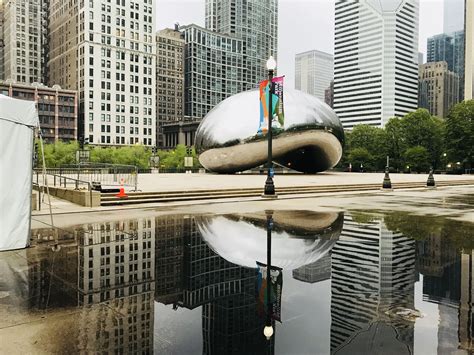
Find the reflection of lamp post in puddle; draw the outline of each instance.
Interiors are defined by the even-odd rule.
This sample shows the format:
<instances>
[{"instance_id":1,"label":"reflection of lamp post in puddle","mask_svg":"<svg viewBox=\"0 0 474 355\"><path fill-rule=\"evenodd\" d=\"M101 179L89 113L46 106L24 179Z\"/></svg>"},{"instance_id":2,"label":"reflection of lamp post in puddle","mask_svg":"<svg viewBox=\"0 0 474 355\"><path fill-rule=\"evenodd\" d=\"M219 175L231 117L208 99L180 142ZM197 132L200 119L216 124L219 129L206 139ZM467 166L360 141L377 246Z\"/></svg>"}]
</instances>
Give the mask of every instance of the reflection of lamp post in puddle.
<instances>
[{"instance_id":1,"label":"reflection of lamp post in puddle","mask_svg":"<svg viewBox=\"0 0 474 355\"><path fill-rule=\"evenodd\" d=\"M267 225L267 278L266 282L267 300L267 310L265 327L263 332L268 341L273 335L274 331L272 325L272 321L273 305L271 299L271 245L273 222L273 211L266 211Z\"/></svg>"}]
</instances>

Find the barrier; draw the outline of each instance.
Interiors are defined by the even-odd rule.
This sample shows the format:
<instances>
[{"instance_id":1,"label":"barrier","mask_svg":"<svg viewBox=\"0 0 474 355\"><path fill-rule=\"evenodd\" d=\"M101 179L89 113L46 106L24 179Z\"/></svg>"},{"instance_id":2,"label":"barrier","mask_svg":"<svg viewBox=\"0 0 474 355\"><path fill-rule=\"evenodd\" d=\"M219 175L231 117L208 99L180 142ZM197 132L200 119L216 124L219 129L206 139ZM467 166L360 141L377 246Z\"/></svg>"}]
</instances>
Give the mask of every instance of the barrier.
<instances>
[{"instance_id":1,"label":"barrier","mask_svg":"<svg viewBox=\"0 0 474 355\"><path fill-rule=\"evenodd\" d=\"M53 186L72 187L77 189L82 184L76 182L86 182L91 185L97 183L104 187L119 187L123 180L123 186L131 187L133 192L138 190L138 170L136 166L126 165L80 163L82 164L66 165L56 168L47 168L45 172L53 177ZM43 171L42 169L34 169L37 184L41 182Z\"/></svg>"},{"instance_id":2,"label":"barrier","mask_svg":"<svg viewBox=\"0 0 474 355\"><path fill-rule=\"evenodd\" d=\"M68 189L66 188L49 186L50 195L69 201L82 206L89 207L99 207L101 204L101 193L93 190L82 190ZM39 187L35 186L33 187L36 189Z\"/></svg>"}]
</instances>

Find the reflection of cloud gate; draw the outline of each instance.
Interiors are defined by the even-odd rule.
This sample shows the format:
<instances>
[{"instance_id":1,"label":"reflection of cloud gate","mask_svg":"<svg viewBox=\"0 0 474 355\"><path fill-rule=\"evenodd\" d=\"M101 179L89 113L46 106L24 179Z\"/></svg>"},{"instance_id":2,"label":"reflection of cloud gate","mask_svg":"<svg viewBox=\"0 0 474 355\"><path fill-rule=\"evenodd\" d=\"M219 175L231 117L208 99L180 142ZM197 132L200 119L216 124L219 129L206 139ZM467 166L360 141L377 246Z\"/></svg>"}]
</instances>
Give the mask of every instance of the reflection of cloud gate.
<instances>
[{"instance_id":1,"label":"reflection of cloud gate","mask_svg":"<svg viewBox=\"0 0 474 355\"><path fill-rule=\"evenodd\" d=\"M201 164L209 170L220 173L232 173L249 169L262 165L266 162L268 149L266 135L257 135L260 111L258 90L253 90L231 96L220 103L204 117L196 133L196 146ZM314 173L324 171L335 166L341 158L344 135L342 125L333 110L317 98L297 90L285 89L284 105L285 113L285 122L283 130L275 130L273 134L273 157L275 162L301 172Z\"/></svg>"},{"instance_id":2,"label":"reflection of cloud gate","mask_svg":"<svg viewBox=\"0 0 474 355\"><path fill-rule=\"evenodd\" d=\"M291 219L293 212L280 211L274 215L274 226L272 234L272 265L286 269L294 269L317 261L326 255L332 248L338 239L342 229L343 213L314 213L305 211L309 216L305 225L301 225L297 221L292 227L288 224ZM223 258L234 264L255 269L257 261L265 263L267 256L267 235L265 214L251 216L245 215L217 216L205 216L198 219L197 223L200 233L211 249Z\"/></svg>"}]
</instances>

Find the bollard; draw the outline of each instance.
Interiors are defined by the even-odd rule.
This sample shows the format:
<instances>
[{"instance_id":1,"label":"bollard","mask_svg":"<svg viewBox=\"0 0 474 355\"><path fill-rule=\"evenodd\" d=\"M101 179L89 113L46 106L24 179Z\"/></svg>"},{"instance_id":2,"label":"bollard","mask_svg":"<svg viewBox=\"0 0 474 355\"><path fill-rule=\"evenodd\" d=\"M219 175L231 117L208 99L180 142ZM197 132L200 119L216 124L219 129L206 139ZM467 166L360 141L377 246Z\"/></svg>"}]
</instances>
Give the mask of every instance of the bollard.
<instances>
[{"instance_id":1,"label":"bollard","mask_svg":"<svg viewBox=\"0 0 474 355\"><path fill-rule=\"evenodd\" d=\"M389 175L389 168L388 165L385 169L385 175L383 180L383 184L382 188L385 189L392 189L391 181Z\"/></svg>"},{"instance_id":2,"label":"bollard","mask_svg":"<svg viewBox=\"0 0 474 355\"><path fill-rule=\"evenodd\" d=\"M432 188L436 187L436 185L433 174L433 168L430 168L429 175L427 181L426 186Z\"/></svg>"}]
</instances>

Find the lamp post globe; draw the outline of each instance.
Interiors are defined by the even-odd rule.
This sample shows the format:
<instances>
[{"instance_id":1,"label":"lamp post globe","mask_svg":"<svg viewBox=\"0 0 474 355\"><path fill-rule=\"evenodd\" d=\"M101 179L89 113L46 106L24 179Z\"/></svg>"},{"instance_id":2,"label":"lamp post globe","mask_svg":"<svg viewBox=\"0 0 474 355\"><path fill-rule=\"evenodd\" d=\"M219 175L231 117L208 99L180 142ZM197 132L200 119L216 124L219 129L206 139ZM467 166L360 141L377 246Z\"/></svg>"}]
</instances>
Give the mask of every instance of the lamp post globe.
<instances>
[{"instance_id":1,"label":"lamp post globe","mask_svg":"<svg viewBox=\"0 0 474 355\"><path fill-rule=\"evenodd\" d=\"M276 69L277 65L276 61L273 56L270 56L266 63L267 70L272 71L274 71Z\"/></svg>"},{"instance_id":2,"label":"lamp post globe","mask_svg":"<svg viewBox=\"0 0 474 355\"><path fill-rule=\"evenodd\" d=\"M266 340L270 340L273 334L274 333L273 328L271 325L267 325L266 327L265 325L263 332L265 336L268 339Z\"/></svg>"}]
</instances>

